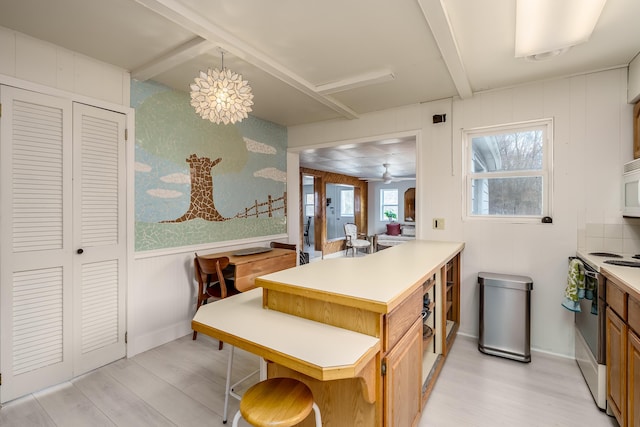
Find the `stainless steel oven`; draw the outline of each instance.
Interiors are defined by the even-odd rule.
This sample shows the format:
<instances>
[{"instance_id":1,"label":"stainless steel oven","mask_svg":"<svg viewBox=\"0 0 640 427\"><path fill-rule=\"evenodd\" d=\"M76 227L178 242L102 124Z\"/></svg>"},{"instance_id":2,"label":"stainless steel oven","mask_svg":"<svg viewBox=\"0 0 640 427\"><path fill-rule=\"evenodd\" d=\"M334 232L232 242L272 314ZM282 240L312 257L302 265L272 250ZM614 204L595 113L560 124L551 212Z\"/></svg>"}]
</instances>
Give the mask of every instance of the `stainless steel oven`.
<instances>
[{"instance_id":1,"label":"stainless steel oven","mask_svg":"<svg viewBox=\"0 0 640 427\"><path fill-rule=\"evenodd\" d=\"M590 284L597 293L597 298L594 294L594 300L584 299L580 300L581 311L575 313L575 356L579 367L588 385L595 402L600 409L606 410L606 317L606 293L605 279L599 272L599 267L591 265L588 261L579 257L583 261L585 268L586 289Z\"/></svg>"}]
</instances>

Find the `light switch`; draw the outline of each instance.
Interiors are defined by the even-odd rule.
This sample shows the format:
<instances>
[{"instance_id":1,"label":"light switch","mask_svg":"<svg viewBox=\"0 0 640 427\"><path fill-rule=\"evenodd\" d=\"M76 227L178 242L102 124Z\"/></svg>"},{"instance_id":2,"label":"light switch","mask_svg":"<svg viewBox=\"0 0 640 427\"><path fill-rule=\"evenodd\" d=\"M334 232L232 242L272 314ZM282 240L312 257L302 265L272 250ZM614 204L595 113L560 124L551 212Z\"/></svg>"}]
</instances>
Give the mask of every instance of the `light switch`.
<instances>
[{"instance_id":1,"label":"light switch","mask_svg":"<svg viewBox=\"0 0 640 427\"><path fill-rule=\"evenodd\" d=\"M433 221L433 229L444 230L445 228L445 222L444 218L434 218Z\"/></svg>"}]
</instances>

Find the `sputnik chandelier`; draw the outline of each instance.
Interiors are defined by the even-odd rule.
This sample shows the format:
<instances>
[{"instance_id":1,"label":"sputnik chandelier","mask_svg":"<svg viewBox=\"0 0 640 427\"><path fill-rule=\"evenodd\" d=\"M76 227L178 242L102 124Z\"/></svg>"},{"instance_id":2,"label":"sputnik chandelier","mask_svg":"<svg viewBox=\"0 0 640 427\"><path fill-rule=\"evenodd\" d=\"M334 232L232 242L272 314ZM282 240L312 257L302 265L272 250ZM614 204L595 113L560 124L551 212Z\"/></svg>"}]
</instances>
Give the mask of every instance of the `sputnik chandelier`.
<instances>
[{"instance_id":1,"label":"sputnik chandelier","mask_svg":"<svg viewBox=\"0 0 640 427\"><path fill-rule=\"evenodd\" d=\"M200 71L199 77L195 77L195 83L190 85L191 104L203 119L207 119L217 124L222 123L226 124L239 122L248 117L248 112L252 111L253 99L252 90L247 81L243 80L241 75L224 68L224 52L222 52L222 62L221 69L210 69L206 72Z\"/></svg>"}]
</instances>

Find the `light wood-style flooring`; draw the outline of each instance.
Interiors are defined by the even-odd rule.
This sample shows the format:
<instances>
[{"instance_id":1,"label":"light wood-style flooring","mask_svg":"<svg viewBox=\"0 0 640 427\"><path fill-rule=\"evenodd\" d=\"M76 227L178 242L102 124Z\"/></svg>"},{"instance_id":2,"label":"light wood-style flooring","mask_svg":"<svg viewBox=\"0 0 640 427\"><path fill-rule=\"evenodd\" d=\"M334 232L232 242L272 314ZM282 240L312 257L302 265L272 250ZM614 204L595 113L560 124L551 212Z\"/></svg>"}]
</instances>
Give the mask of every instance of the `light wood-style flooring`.
<instances>
[{"instance_id":1,"label":"light wood-style flooring","mask_svg":"<svg viewBox=\"0 0 640 427\"><path fill-rule=\"evenodd\" d=\"M217 351L217 341L201 336L194 342L189 335L131 358L121 360L65 383L7 403L0 410L0 427L48 426L222 426L222 412L228 345L221 351ZM525 364L479 353L476 340L458 336L420 421L419 427L545 426L580 427L617 426L615 420L597 409L574 361L534 352L532 364ZM258 358L238 349L235 359L234 378L240 378L258 367ZM239 403L232 398L228 426Z\"/></svg>"}]
</instances>

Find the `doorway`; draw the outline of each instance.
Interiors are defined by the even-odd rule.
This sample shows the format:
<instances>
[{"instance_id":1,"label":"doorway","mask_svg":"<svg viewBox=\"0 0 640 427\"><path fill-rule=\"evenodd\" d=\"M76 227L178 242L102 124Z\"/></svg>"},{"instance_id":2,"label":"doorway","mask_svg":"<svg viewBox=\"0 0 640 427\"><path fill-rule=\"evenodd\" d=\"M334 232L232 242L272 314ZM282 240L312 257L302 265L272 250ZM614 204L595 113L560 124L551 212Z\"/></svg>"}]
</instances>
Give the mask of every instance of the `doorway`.
<instances>
[{"instance_id":1,"label":"doorway","mask_svg":"<svg viewBox=\"0 0 640 427\"><path fill-rule=\"evenodd\" d=\"M355 141L347 140L326 145L302 147L295 151L299 156L299 165L304 189L301 198L301 234L307 220L305 199L313 187L315 193L314 216L311 221L310 237L315 243L315 250L323 252L325 256L343 249L340 245L341 241L329 237L344 237L344 232L338 233L335 225L326 227L324 222L330 222L331 207L337 208L334 197L325 195L327 184L346 184L354 186L354 221L360 230L368 235L384 233L384 221L379 218L379 197L375 197L381 186L396 187L403 192L409 187L420 187L416 180L416 160L419 154L420 131L408 131L398 134L382 135L372 139ZM411 208L414 213L407 218L397 218L403 222L412 222L415 229L416 220L415 196ZM328 198L332 199L327 207Z\"/></svg>"},{"instance_id":2,"label":"doorway","mask_svg":"<svg viewBox=\"0 0 640 427\"><path fill-rule=\"evenodd\" d=\"M316 201L316 195L314 187L314 175L303 174L302 177L302 210L301 208L302 216L301 224L303 229L303 252L308 253L310 259L321 257L321 252L316 250L315 245L316 239L315 235Z\"/></svg>"},{"instance_id":3,"label":"doorway","mask_svg":"<svg viewBox=\"0 0 640 427\"><path fill-rule=\"evenodd\" d=\"M354 223L354 186L350 185L326 183L326 214L327 240L334 240L344 237L344 223Z\"/></svg>"}]
</instances>

